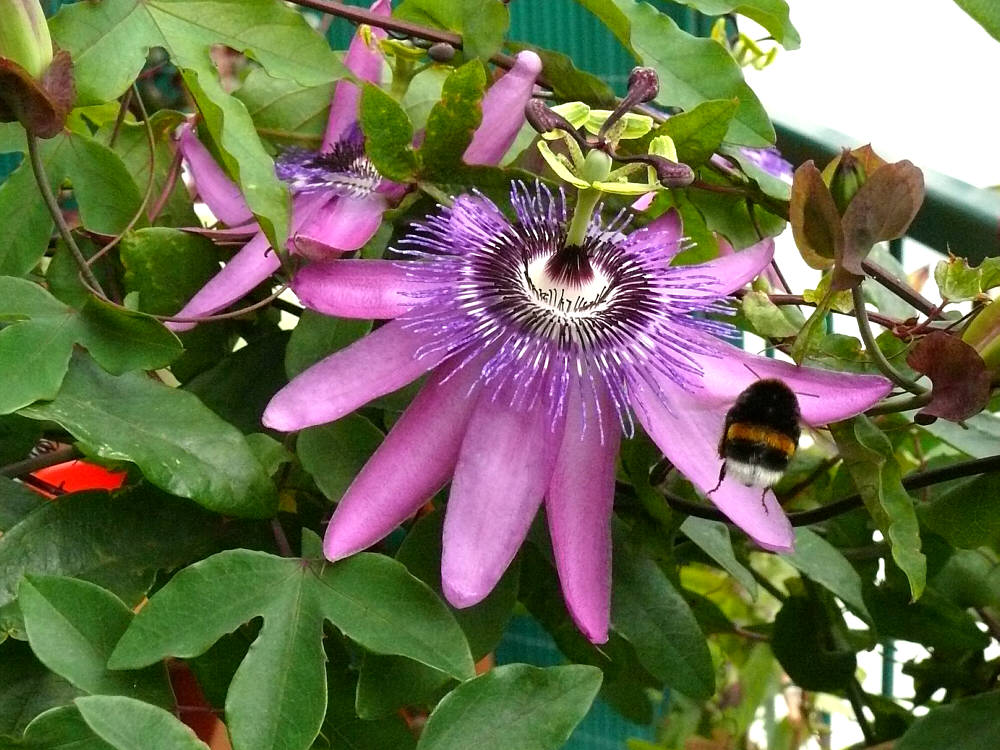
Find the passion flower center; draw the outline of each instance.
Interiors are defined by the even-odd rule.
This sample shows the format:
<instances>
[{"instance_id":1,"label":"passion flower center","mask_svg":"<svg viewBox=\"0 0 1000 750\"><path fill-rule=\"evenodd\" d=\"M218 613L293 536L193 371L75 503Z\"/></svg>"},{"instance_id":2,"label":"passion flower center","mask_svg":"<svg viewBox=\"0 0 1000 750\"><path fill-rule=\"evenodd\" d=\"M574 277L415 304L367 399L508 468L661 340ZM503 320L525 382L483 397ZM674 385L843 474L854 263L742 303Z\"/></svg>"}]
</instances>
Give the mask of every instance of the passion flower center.
<instances>
[{"instance_id":1,"label":"passion flower center","mask_svg":"<svg viewBox=\"0 0 1000 750\"><path fill-rule=\"evenodd\" d=\"M350 136L336 143L331 150L324 152L314 152L299 148L289 148L276 161L276 175L295 191L304 192L319 190L329 190L341 196L363 197L375 191L381 180L381 176L365 153L363 138Z\"/></svg>"},{"instance_id":2,"label":"passion flower center","mask_svg":"<svg viewBox=\"0 0 1000 750\"><path fill-rule=\"evenodd\" d=\"M538 257L528 262L525 269L524 278L525 291L546 309L560 316L570 318L587 316L607 307L612 297L612 280L600 267L595 267L590 261L585 250L575 246L569 246L547 257Z\"/></svg>"}]
</instances>

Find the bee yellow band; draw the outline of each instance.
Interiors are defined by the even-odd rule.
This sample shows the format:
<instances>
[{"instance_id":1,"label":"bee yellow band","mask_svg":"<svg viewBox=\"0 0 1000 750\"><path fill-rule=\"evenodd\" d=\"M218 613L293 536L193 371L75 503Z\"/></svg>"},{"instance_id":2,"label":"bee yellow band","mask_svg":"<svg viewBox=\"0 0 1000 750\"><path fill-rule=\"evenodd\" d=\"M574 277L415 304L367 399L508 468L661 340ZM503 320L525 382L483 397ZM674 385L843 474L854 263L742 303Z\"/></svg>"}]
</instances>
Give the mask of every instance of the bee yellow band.
<instances>
[{"instance_id":1,"label":"bee yellow band","mask_svg":"<svg viewBox=\"0 0 1000 750\"><path fill-rule=\"evenodd\" d=\"M794 453L796 446L792 439L782 433L767 427L737 422L730 425L726 435L726 440L739 440L764 444L789 456Z\"/></svg>"}]
</instances>

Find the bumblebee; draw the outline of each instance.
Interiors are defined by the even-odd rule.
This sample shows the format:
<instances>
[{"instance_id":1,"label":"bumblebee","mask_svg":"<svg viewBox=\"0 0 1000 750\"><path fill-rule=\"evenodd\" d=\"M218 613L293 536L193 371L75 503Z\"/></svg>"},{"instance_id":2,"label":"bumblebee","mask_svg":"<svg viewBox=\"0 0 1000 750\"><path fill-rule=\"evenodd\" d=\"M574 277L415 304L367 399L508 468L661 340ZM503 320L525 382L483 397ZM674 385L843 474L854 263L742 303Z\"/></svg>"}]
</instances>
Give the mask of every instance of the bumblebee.
<instances>
[{"instance_id":1,"label":"bumblebee","mask_svg":"<svg viewBox=\"0 0 1000 750\"><path fill-rule=\"evenodd\" d=\"M762 504L765 491L780 480L797 447L800 431L800 412L796 395L784 382L776 379L762 379L751 384L740 394L726 415L723 432L719 446L719 455L723 460L718 483L712 492L717 490L727 475L745 485L762 488Z\"/></svg>"}]
</instances>

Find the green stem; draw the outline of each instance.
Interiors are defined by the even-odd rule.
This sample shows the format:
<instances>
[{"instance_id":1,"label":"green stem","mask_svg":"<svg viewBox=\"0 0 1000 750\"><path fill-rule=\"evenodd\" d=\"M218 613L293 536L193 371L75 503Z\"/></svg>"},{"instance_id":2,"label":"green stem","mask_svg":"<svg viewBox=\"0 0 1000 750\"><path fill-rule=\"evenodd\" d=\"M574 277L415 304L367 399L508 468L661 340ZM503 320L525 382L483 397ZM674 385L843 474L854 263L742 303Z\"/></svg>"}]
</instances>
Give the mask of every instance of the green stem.
<instances>
[{"instance_id":1,"label":"green stem","mask_svg":"<svg viewBox=\"0 0 1000 750\"><path fill-rule=\"evenodd\" d=\"M583 243L595 209L602 195L601 191L595 188L583 188L578 191L577 201L567 235L566 244L579 246Z\"/></svg>"},{"instance_id":2,"label":"green stem","mask_svg":"<svg viewBox=\"0 0 1000 750\"><path fill-rule=\"evenodd\" d=\"M27 133L27 144L30 161L38 187L49 212L58 229L60 235L69 249L78 267L81 276L92 291L105 298L103 290L88 264L86 259L75 241L59 206L48 179L38 148L36 136Z\"/></svg>"},{"instance_id":3,"label":"green stem","mask_svg":"<svg viewBox=\"0 0 1000 750\"><path fill-rule=\"evenodd\" d=\"M895 384L916 395L920 395L926 392L926 388L910 380L897 371L893 365L888 361L878 346L869 321L860 284L856 284L851 291L857 320L861 336L871 360L881 372Z\"/></svg>"}]
</instances>

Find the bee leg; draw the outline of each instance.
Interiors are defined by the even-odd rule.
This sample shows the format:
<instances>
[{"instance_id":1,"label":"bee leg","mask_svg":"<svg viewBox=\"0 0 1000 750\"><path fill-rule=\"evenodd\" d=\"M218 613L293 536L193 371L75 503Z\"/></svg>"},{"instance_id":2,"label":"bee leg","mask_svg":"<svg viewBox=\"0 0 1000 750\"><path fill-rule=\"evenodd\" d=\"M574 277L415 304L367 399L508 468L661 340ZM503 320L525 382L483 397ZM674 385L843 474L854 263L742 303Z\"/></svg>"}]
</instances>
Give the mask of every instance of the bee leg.
<instances>
[{"instance_id":1,"label":"bee leg","mask_svg":"<svg viewBox=\"0 0 1000 750\"><path fill-rule=\"evenodd\" d=\"M765 511L765 513L769 513L765 500L766 494L769 488L765 488L762 490L761 499L762 506Z\"/></svg>"},{"instance_id":2,"label":"bee leg","mask_svg":"<svg viewBox=\"0 0 1000 750\"><path fill-rule=\"evenodd\" d=\"M719 489L725 477L726 473L726 463L724 460L720 469L719 477L717 485L705 494L709 496Z\"/></svg>"}]
</instances>

